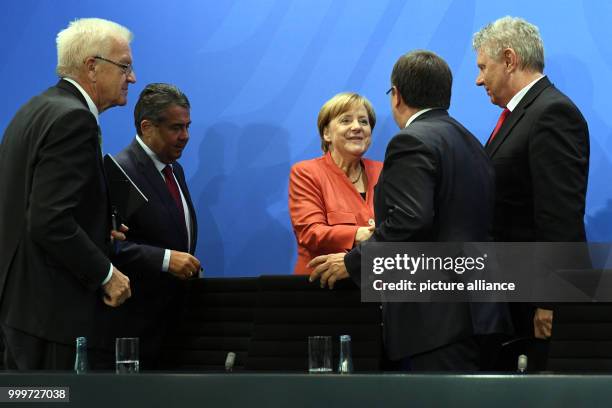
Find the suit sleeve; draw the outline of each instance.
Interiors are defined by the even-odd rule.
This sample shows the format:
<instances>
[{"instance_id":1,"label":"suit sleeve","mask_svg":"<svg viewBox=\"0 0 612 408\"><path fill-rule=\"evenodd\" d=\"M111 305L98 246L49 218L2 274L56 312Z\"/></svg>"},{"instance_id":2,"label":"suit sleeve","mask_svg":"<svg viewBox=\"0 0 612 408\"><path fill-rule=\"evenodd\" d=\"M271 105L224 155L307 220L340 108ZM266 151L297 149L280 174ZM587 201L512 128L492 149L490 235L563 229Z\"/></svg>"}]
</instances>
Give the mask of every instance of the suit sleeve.
<instances>
[{"instance_id":1,"label":"suit sleeve","mask_svg":"<svg viewBox=\"0 0 612 408\"><path fill-rule=\"evenodd\" d=\"M384 191L385 208L387 212L369 240L359 245L345 256L345 265L351 277L357 284L361 286L361 257L362 245L372 242L399 242L414 241L421 231L430 228L434 217L434 200L436 180L436 161L435 156L431 150L417 138L406 134L400 134L392 139L387 148L382 176L379 180Z\"/></svg>"},{"instance_id":2,"label":"suit sleeve","mask_svg":"<svg viewBox=\"0 0 612 408\"><path fill-rule=\"evenodd\" d=\"M166 249L142 243L127 241L119 242L117 253L113 256L113 261L117 267L128 274L132 278L141 278L157 277L162 271L162 267L164 255ZM134 271L142 271L151 272L144 276L135 276ZM128 239L130 238L128 231Z\"/></svg>"},{"instance_id":3,"label":"suit sleeve","mask_svg":"<svg viewBox=\"0 0 612 408\"><path fill-rule=\"evenodd\" d=\"M55 262L63 266L66 271L74 275L83 285L91 290L96 290L108 274L110 262L105 254L96 245L76 221L75 214L83 209L84 195L91 183L101 182L101 167L95 164L100 161L98 135L98 127L90 111L78 110L69 113L56 121L42 142L33 174L29 209L28 214L31 236Z\"/></svg>"},{"instance_id":4,"label":"suit sleeve","mask_svg":"<svg viewBox=\"0 0 612 408\"><path fill-rule=\"evenodd\" d=\"M529 142L529 162L532 172L536 234L536 241L547 241L570 242L585 240L584 224L583 220L589 161L589 145L587 125L578 111L571 105L564 103L558 103L548 107L534 123Z\"/></svg>"},{"instance_id":5,"label":"suit sleeve","mask_svg":"<svg viewBox=\"0 0 612 408\"><path fill-rule=\"evenodd\" d=\"M299 245L305 247L310 251L324 254L353 248L355 236L358 226L354 225L328 225L324 196L319 182L309 169L297 165L292 167L290 174L289 187L289 210L296 237Z\"/></svg>"}]
</instances>

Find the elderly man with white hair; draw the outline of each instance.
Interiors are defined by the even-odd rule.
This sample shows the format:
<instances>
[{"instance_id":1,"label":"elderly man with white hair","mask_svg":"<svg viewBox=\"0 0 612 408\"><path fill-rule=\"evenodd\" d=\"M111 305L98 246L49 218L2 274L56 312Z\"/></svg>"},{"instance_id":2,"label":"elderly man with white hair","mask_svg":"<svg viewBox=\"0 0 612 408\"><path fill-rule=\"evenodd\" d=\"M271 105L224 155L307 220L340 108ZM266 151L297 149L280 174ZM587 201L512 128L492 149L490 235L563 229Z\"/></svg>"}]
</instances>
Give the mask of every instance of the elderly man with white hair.
<instances>
[{"instance_id":1,"label":"elderly man with white hair","mask_svg":"<svg viewBox=\"0 0 612 408\"><path fill-rule=\"evenodd\" d=\"M93 317L97 301L112 307L118 306L131 296L129 279L111 264L109 259L111 239L110 207L103 169L98 115L110 107L126 105L128 85L135 82L130 45L132 34L126 28L107 20L88 18L74 21L57 35L58 62L56 71L61 81L23 105L7 127L0 145L0 261L0 322L6 347L5 364L8 369L29 370L39 369L68 370L74 365L75 337L91 335L94 323ZM113 230L112 236L123 238L123 234Z\"/></svg>"}]
</instances>

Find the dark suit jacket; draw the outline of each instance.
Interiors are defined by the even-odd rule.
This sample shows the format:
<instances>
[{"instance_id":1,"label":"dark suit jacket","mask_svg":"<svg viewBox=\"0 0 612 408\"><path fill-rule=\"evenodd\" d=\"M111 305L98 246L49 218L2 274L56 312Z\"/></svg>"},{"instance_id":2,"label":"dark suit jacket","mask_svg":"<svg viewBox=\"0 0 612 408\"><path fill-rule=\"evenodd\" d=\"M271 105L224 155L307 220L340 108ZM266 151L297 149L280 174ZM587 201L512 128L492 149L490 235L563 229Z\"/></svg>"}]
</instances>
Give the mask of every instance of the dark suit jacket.
<instances>
[{"instance_id":1,"label":"dark suit jacket","mask_svg":"<svg viewBox=\"0 0 612 408\"><path fill-rule=\"evenodd\" d=\"M423 114L393 138L387 146L383 168L375 192L374 203L377 228L369 242L480 242L488 240L493 208L493 171L480 144L470 132L441 109L436 109ZM475 335L507 331L503 306L493 304L467 303L383 303L384 336L388 357L394 360L428 351ZM360 281L361 244L344 257L347 269L354 280Z\"/></svg>"},{"instance_id":2,"label":"dark suit jacket","mask_svg":"<svg viewBox=\"0 0 612 408\"><path fill-rule=\"evenodd\" d=\"M75 87L66 81L61 82L30 100L17 113L6 130L0 148L0 266L1 322L9 326L50 341L74 344L76 336L89 336L92 328L95 305L102 304L100 288L109 271L110 263L107 257L110 240L110 213L99 142L99 128L83 97Z\"/></svg>"},{"instance_id":3,"label":"dark suit jacket","mask_svg":"<svg viewBox=\"0 0 612 408\"><path fill-rule=\"evenodd\" d=\"M587 123L578 109L569 98L556 89L545 76L534 84L503 124L493 141L485 147L495 169L496 179L495 211L493 227L494 240L505 242L520 241L579 242L586 239L584 224L585 201L588 178L589 154L589 135Z\"/></svg>"},{"instance_id":4,"label":"dark suit jacket","mask_svg":"<svg viewBox=\"0 0 612 408\"><path fill-rule=\"evenodd\" d=\"M197 234L197 225L195 212L181 165L177 163L173 164L174 172L188 205L192 221L191 230L191 244L189 248L184 229L180 227L180 217L178 208L169 192L162 176L135 138L130 145L116 156L116 160L148 199L147 203L140 208L130 217L123 221L129 228L126 241L118 244L118 252L113 259L114 264L131 278L132 297L117 309L101 308L100 321L101 331L97 337L104 348L113 348L114 337L141 337L141 350L155 353L159 346L167 321L178 311L182 282L168 272L161 272L165 248L193 254L196 246Z\"/></svg>"},{"instance_id":5,"label":"dark suit jacket","mask_svg":"<svg viewBox=\"0 0 612 408\"><path fill-rule=\"evenodd\" d=\"M545 76L534 84L505 121L493 141L485 147L495 169L496 179L495 209L493 227L493 237L495 241L504 242L522 241L565 242L581 242L586 240L584 217L589 165L589 135L587 123L578 109L569 98L556 89ZM514 326L520 335L533 335L533 306L525 304L512 304ZM585 253L582 260L571 259L563 260L558 257L562 254L555 254L554 259L566 269L574 263L587 266L589 256ZM540 307L552 308L552 305L539 304Z\"/></svg>"}]
</instances>

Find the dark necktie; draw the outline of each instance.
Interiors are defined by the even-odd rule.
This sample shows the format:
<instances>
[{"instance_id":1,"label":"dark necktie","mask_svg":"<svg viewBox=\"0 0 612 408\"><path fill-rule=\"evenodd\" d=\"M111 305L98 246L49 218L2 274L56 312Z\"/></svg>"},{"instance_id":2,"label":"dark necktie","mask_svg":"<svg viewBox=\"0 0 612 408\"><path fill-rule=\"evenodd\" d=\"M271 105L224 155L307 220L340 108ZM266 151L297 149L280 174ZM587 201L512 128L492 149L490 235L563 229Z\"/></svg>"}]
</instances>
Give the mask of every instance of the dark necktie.
<instances>
[{"instance_id":1,"label":"dark necktie","mask_svg":"<svg viewBox=\"0 0 612 408\"><path fill-rule=\"evenodd\" d=\"M170 165L166 165L162 171L165 179L166 185L177 206L182 222L183 227L185 227L185 216L180 191L173 174L172 168Z\"/></svg>"},{"instance_id":2,"label":"dark necktie","mask_svg":"<svg viewBox=\"0 0 612 408\"><path fill-rule=\"evenodd\" d=\"M503 124L507 117L511 112L508 108L504 108L492 133L487 143L488 146L491 143Z\"/></svg>"}]
</instances>

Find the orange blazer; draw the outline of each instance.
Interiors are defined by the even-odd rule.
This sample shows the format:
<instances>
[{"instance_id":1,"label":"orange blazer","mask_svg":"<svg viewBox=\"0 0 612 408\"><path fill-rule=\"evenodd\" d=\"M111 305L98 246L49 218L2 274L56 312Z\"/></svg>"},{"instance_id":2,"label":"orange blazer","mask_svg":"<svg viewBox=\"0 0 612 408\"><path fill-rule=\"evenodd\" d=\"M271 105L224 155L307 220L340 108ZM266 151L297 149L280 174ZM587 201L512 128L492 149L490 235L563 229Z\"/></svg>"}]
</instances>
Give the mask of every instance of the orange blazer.
<instances>
[{"instance_id":1,"label":"orange blazer","mask_svg":"<svg viewBox=\"0 0 612 408\"><path fill-rule=\"evenodd\" d=\"M383 162L361 159L368 182L365 201L347 177L334 162L329 153L321 157L296 163L291 169L289 183L289 211L298 246L298 256L293 274L309 274L313 270L307 267L308 262L318 255L349 251L354 245L354 239L358 227L369 225L374 220L373 199L373 190L382 169Z\"/></svg>"}]
</instances>

